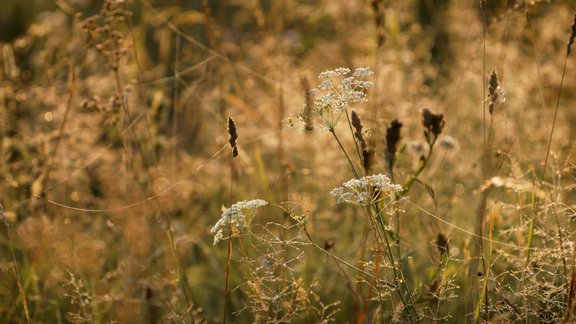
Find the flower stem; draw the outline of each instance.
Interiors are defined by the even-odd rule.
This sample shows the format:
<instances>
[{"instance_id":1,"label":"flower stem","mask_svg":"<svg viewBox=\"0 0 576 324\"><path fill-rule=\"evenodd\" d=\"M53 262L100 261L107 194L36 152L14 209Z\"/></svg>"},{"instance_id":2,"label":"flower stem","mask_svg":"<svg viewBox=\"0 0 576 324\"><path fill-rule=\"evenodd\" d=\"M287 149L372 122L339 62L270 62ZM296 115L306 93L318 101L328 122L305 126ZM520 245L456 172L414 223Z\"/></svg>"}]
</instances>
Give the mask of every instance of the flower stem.
<instances>
[{"instance_id":1,"label":"flower stem","mask_svg":"<svg viewBox=\"0 0 576 324\"><path fill-rule=\"evenodd\" d=\"M356 169L352 161L349 156L338 137L335 132L335 130L334 128L330 128L329 130L337 142L340 148L346 157L353 173L355 177L359 179L360 178L359 174Z\"/></svg>"}]
</instances>

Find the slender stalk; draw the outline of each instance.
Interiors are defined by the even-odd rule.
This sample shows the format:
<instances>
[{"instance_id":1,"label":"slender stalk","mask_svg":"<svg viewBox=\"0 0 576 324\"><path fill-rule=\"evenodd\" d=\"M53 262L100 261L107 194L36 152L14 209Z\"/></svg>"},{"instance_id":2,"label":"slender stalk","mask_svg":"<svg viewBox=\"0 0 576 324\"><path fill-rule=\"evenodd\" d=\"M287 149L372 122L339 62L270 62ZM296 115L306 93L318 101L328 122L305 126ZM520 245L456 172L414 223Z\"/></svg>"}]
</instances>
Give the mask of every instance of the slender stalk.
<instances>
[{"instance_id":1,"label":"slender stalk","mask_svg":"<svg viewBox=\"0 0 576 324\"><path fill-rule=\"evenodd\" d=\"M482 12L483 40L483 48L482 53L483 57L482 62L483 65L482 70L482 95L483 93L482 101L483 123L483 139L484 157L483 162L484 166L483 171L484 175L484 179L487 179L488 175L489 149L487 141L486 128L486 88L486 50L487 30L486 32L487 19L486 0L480 0L480 8ZM487 194L484 194L481 199L480 209L478 213L478 233L480 237L479 244L479 253L481 257L484 274L486 269L484 254L483 239L483 231ZM480 296L478 303L481 303L481 298ZM475 316L476 321L478 317Z\"/></svg>"},{"instance_id":2,"label":"slender stalk","mask_svg":"<svg viewBox=\"0 0 576 324\"><path fill-rule=\"evenodd\" d=\"M429 146L429 151L427 155L423 161L422 162L420 166L413 174L409 180L405 183L404 183L402 191L401 191L397 194L397 198L404 197L402 196L406 195L409 190L417 179L419 175L423 172L427 165L431 157L434 145L436 143L437 137L435 136Z\"/></svg>"},{"instance_id":3,"label":"slender stalk","mask_svg":"<svg viewBox=\"0 0 576 324\"><path fill-rule=\"evenodd\" d=\"M188 291L188 286L186 277L179 257L176 251L174 236L172 229L170 224L168 224L168 228L166 232L168 238L169 246L171 252L178 266L177 268L178 274L178 282L180 283L188 309L188 310L192 310L192 305L191 298ZM188 315L190 316L190 320L194 321L194 316L192 312L188 311Z\"/></svg>"},{"instance_id":4,"label":"slender stalk","mask_svg":"<svg viewBox=\"0 0 576 324\"><path fill-rule=\"evenodd\" d=\"M351 120L350 121L350 117L347 111L346 111L345 115L346 113L347 122L349 127L350 133L352 136L355 147L355 149L356 153L360 160L362 160L362 154L359 147L354 135L354 132Z\"/></svg>"},{"instance_id":5,"label":"slender stalk","mask_svg":"<svg viewBox=\"0 0 576 324\"><path fill-rule=\"evenodd\" d=\"M68 97L66 102L66 106L62 122L60 125L58 132L58 136L56 138L56 142L52 151L50 155L49 161L46 165L45 174L41 187L44 193L47 191L45 187L49 180L51 172L54 166L54 159L56 159L64 133L66 127L68 122L70 112L72 107L73 99L75 95L76 85L76 80L75 69L73 65L69 65L70 72L69 79L70 87L69 85Z\"/></svg>"},{"instance_id":6,"label":"slender stalk","mask_svg":"<svg viewBox=\"0 0 576 324\"><path fill-rule=\"evenodd\" d=\"M228 239L227 261L226 265L225 282L224 304L224 308L223 323L227 323L228 298L229 300L229 278L231 262L232 250L232 239L231 235ZM230 229L232 228L230 222Z\"/></svg>"},{"instance_id":7,"label":"slender stalk","mask_svg":"<svg viewBox=\"0 0 576 324\"><path fill-rule=\"evenodd\" d=\"M552 141L556 125L562 91L567 67L567 63L569 52L567 52L564 62L563 66L561 79L556 102L554 115L547 146L546 154L542 170L542 174L539 180L539 187L541 187L544 181L546 171L549 159ZM528 265L530 260L530 251L535 223L536 223L539 206L539 197L536 197L533 206L533 211L531 221L530 220L529 238L527 246L527 252L526 265Z\"/></svg>"},{"instance_id":8,"label":"slender stalk","mask_svg":"<svg viewBox=\"0 0 576 324\"><path fill-rule=\"evenodd\" d=\"M234 159L238 154L238 150L236 141L238 137L237 129L236 125L234 121L231 117L228 117L228 125L229 143L231 147L230 166L230 205L232 205L233 197L234 171ZM229 218L228 223L229 229L228 246L225 279L224 304L224 310L223 323L226 323L228 310L229 290L229 280L231 264L232 250L232 218Z\"/></svg>"},{"instance_id":9,"label":"slender stalk","mask_svg":"<svg viewBox=\"0 0 576 324\"><path fill-rule=\"evenodd\" d=\"M382 231L379 235L384 238L385 245L386 249L386 253L391 264L394 276L395 283L399 288L400 281L403 286L410 301L408 302L398 287L397 291L406 311L407 309L408 312L415 311L410 289L406 281L403 276L403 272L401 268L401 264L399 262L400 269L398 269L396 263L392 250L392 246L388 237L388 232L384 223L382 216L382 212L376 203L372 203L371 206L375 213L375 217L378 222ZM408 317L409 322L413 322L412 321L411 317ZM373 217L370 214L369 217ZM412 316L410 313L408 316ZM417 313L416 318L418 319Z\"/></svg>"},{"instance_id":10,"label":"slender stalk","mask_svg":"<svg viewBox=\"0 0 576 324\"><path fill-rule=\"evenodd\" d=\"M380 283L397 290L397 286L384 280L377 277L372 274L357 267L344 260L332 253L331 253L321 246L316 243L306 228L303 227L303 230L310 242L316 249L333 258L339 262L356 271L371 278L376 280Z\"/></svg>"},{"instance_id":11,"label":"slender stalk","mask_svg":"<svg viewBox=\"0 0 576 324\"><path fill-rule=\"evenodd\" d=\"M228 301L229 297L229 278L231 265L232 249L232 235L231 237L232 229L232 222L230 218L229 223L229 231L230 235L228 238L227 259L226 266L225 281L224 304L224 308L223 323L227 322ZM231 174L230 179L230 204L232 204L233 198L233 180L234 162L234 158L232 155L230 165Z\"/></svg>"},{"instance_id":12,"label":"slender stalk","mask_svg":"<svg viewBox=\"0 0 576 324\"><path fill-rule=\"evenodd\" d=\"M484 158L484 179L488 178L487 177L488 169L488 151L486 133L486 77L485 79L486 73L486 27L487 15L485 6L487 2L481 0L482 20L483 30L483 68L482 77L483 101L482 99L483 107L482 111L483 113L483 136Z\"/></svg>"},{"instance_id":13,"label":"slender stalk","mask_svg":"<svg viewBox=\"0 0 576 324\"><path fill-rule=\"evenodd\" d=\"M22 283L22 281L18 266L17 259L16 261L14 242L12 238L8 221L4 212L3 206L0 203L0 218L3 223L9 243L11 257L13 262L13 271L21 301L25 317L26 323L31 323L29 308L28 307L26 295ZM15 308L17 312L20 316L20 310L16 306L16 301L17 300L13 299ZM3 272L0 273L4 277L5 277Z\"/></svg>"},{"instance_id":14,"label":"slender stalk","mask_svg":"<svg viewBox=\"0 0 576 324\"><path fill-rule=\"evenodd\" d=\"M375 214L376 215L372 216L369 209L368 212L368 217L372 217L376 218L382 231L382 233L377 234L384 239L386 254L392 266L396 287L400 282L403 285L409 298L411 299L411 294L406 282L402 279L401 271L397 267L393 252L392 251L392 246L387 233L386 227L379 208L376 203L372 203L371 206L374 210ZM329 130L332 134L346 158L355 177L360 179L360 176L339 138L336 134L334 128L330 128ZM413 322L411 311L413 311L413 303L409 303L406 299L401 290L397 288L396 290L404 306L404 310L408 310L409 314L403 313L404 315L409 322Z\"/></svg>"},{"instance_id":15,"label":"slender stalk","mask_svg":"<svg viewBox=\"0 0 576 324\"><path fill-rule=\"evenodd\" d=\"M334 127L328 130L333 136L337 142L340 148L346 157L348 162L349 163L354 176L357 178L360 178L360 176L355 167L347 152L346 151L337 135L336 135Z\"/></svg>"}]
</instances>

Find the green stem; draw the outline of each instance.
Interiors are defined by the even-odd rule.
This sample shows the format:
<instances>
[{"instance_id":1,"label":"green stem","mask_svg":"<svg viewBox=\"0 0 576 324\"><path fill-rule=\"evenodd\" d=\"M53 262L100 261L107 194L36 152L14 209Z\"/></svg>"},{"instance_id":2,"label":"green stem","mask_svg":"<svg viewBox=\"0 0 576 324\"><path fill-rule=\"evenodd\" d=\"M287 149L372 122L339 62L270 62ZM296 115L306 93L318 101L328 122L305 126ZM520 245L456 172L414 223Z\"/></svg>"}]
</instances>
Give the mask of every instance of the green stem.
<instances>
[{"instance_id":1,"label":"green stem","mask_svg":"<svg viewBox=\"0 0 576 324\"><path fill-rule=\"evenodd\" d=\"M531 253L531 248L534 230L535 224L537 218L538 206L538 200L535 195L535 193L533 190L531 197L532 212L532 216L530 222L528 233L527 246L526 253L527 253L526 257L526 261L525 265L528 266L530 261Z\"/></svg>"},{"instance_id":2,"label":"green stem","mask_svg":"<svg viewBox=\"0 0 576 324\"><path fill-rule=\"evenodd\" d=\"M392 250L392 246L388 237L388 232L385 225L380 211L375 201L371 206L375 213L375 217L383 233L378 233L381 238L383 236L386 247L386 254L392 266L394 277L394 281L396 288L398 294L404 307L403 314L410 323L414 322L413 316L414 306L409 288L405 280L403 280L402 271L398 269L395 260ZM359 179L360 176L347 152L339 138L335 132L335 128L331 127L329 131L333 136L337 142L341 150L345 156L350 166L354 176ZM413 177L415 179L410 179L412 184L414 182L416 177L421 173L425 166L425 164ZM401 283L410 301L408 301L398 286ZM426 160L427 161L430 157L435 140L436 141L436 137L430 145L430 151ZM351 125L349 120L349 127ZM408 311L406 314L404 310ZM418 317L416 313L416 320Z\"/></svg>"},{"instance_id":3,"label":"green stem","mask_svg":"<svg viewBox=\"0 0 576 324\"><path fill-rule=\"evenodd\" d=\"M360 178L359 174L356 169L352 161L349 156L338 137L335 132L335 130L336 129L332 128L328 130L330 131L340 147L340 148L346 157L353 173L356 178Z\"/></svg>"},{"instance_id":4,"label":"green stem","mask_svg":"<svg viewBox=\"0 0 576 324\"><path fill-rule=\"evenodd\" d=\"M362 161L363 157L357 142L355 138L353 127L347 110L346 112L346 116L350 132L350 134L352 134L354 145L355 143L355 149L358 156L361 161Z\"/></svg>"},{"instance_id":5,"label":"green stem","mask_svg":"<svg viewBox=\"0 0 576 324\"><path fill-rule=\"evenodd\" d=\"M434 145L437 139L436 135L433 140L429 144L429 150L428 154L423 161L420 167L416 170L408 181L403 185L403 189L397 194L397 198L399 198L403 196L407 193L418 177L423 171L426 167L431 157Z\"/></svg>"},{"instance_id":6,"label":"green stem","mask_svg":"<svg viewBox=\"0 0 576 324\"><path fill-rule=\"evenodd\" d=\"M404 306L404 309L409 311L414 310L414 305L411 294L411 291L403 277L402 269L398 269L393 255L392 248L388 235L389 235L385 225L382 217L382 213L376 203L372 203L371 206L375 213L375 217L378 222L383 233L379 233L379 236L384 238L388 258L391 263L393 271L395 284L397 288L397 292ZM400 281L406 292L406 293L410 301L407 301L405 297L400 290L399 285ZM411 314L405 314L410 323L412 321ZM373 215L369 215L370 217Z\"/></svg>"}]
</instances>

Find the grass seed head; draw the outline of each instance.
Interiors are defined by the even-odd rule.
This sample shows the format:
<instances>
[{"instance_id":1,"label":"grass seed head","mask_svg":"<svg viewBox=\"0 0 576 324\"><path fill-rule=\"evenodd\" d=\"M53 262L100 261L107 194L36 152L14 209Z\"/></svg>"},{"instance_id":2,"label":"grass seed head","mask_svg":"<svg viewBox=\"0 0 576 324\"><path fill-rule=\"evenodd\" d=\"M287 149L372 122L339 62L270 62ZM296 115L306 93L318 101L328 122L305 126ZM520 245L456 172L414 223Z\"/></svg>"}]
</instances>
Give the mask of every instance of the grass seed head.
<instances>
[{"instance_id":1,"label":"grass seed head","mask_svg":"<svg viewBox=\"0 0 576 324\"><path fill-rule=\"evenodd\" d=\"M351 121L352 125L354 128L354 135L358 141L361 147L362 152L366 151L367 149L367 144L363 134L363 126L360 118L356 112L352 110L351 117Z\"/></svg>"},{"instance_id":2,"label":"grass seed head","mask_svg":"<svg viewBox=\"0 0 576 324\"><path fill-rule=\"evenodd\" d=\"M499 98L500 95L502 91L501 90L499 78L498 74L495 69L491 73L489 81L489 86L488 86L490 102L489 105L489 114L493 114L495 104Z\"/></svg>"},{"instance_id":3,"label":"grass seed head","mask_svg":"<svg viewBox=\"0 0 576 324\"><path fill-rule=\"evenodd\" d=\"M231 146L233 154L233 158L234 157L238 156L238 150L236 141L238 137L236 125L234 121L231 117L228 117L228 132L230 136L229 138L229 142Z\"/></svg>"}]
</instances>

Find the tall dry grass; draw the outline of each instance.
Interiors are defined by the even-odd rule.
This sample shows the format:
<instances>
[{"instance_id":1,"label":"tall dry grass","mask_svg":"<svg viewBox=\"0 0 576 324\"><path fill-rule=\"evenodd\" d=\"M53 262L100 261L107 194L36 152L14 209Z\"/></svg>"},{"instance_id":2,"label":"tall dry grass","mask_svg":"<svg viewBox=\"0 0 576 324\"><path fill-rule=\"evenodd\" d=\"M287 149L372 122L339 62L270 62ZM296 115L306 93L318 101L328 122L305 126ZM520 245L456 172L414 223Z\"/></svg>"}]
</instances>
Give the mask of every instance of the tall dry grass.
<instances>
[{"instance_id":1,"label":"tall dry grass","mask_svg":"<svg viewBox=\"0 0 576 324\"><path fill-rule=\"evenodd\" d=\"M572 322L575 318L575 189L574 146L575 60L572 50L576 29L573 2L348 1L198 2L137 0L77 1L37 1L20 17L23 2L7 1L0 4L0 17L10 29L0 29L0 214L4 227L0 238L0 318L5 322L116 322L123 323L284 322Z\"/></svg>"}]
</instances>

